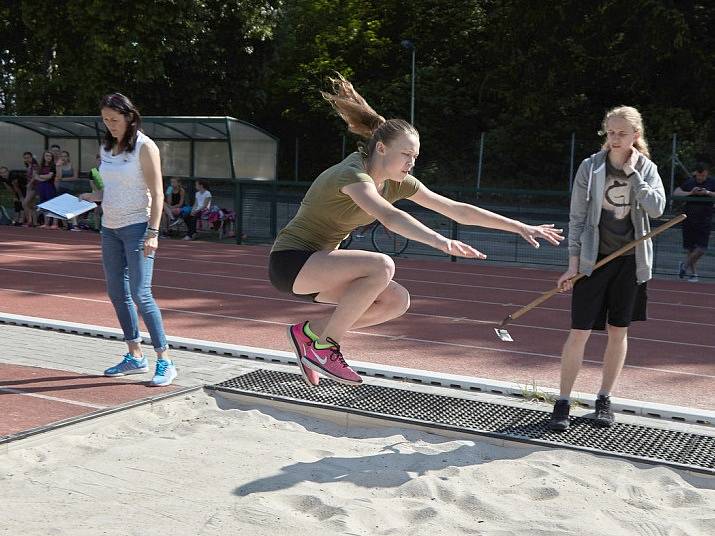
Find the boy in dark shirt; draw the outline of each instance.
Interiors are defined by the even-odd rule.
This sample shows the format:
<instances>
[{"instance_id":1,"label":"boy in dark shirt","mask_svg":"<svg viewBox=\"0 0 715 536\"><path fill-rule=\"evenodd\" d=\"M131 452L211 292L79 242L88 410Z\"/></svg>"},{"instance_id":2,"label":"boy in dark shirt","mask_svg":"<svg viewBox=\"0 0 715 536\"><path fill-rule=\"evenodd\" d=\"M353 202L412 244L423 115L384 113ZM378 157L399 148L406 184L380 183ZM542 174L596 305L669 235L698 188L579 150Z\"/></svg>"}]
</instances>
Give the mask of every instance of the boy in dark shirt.
<instances>
[{"instance_id":1,"label":"boy in dark shirt","mask_svg":"<svg viewBox=\"0 0 715 536\"><path fill-rule=\"evenodd\" d=\"M679 187L674 190L673 195L691 197L693 201L686 201L684 209L687 218L683 223L683 246L686 251L685 259L679 264L679 276L682 280L689 273L688 282L698 282L696 265L707 249L708 245L713 215L713 203L710 198L715 198L715 178L709 176L708 164L698 163L695 168L693 175L684 181Z\"/></svg>"}]
</instances>

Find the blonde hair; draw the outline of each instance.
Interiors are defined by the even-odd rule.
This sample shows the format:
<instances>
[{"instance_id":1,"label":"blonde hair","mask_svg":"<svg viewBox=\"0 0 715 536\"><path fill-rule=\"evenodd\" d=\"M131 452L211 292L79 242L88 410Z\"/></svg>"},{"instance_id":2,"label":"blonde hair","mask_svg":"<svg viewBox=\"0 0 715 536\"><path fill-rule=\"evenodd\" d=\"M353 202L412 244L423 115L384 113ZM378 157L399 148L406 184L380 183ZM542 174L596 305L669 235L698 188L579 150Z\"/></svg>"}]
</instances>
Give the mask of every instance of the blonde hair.
<instances>
[{"instance_id":1,"label":"blonde hair","mask_svg":"<svg viewBox=\"0 0 715 536\"><path fill-rule=\"evenodd\" d=\"M604 136L606 135L608 120L614 117L620 117L629 123L636 132L639 132L639 137L635 140L634 145L636 149L650 159L650 153L645 133L642 116L636 108L628 106L618 106L608 111L604 117L599 135ZM611 149L607 139L602 145L602 149Z\"/></svg>"},{"instance_id":2,"label":"blonde hair","mask_svg":"<svg viewBox=\"0 0 715 536\"><path fill-rule=\"evenodd\" d=\"M320 92L323 97L346 123L350 131L368 141L364 154L367 158L371 155L378 141L382 141L385 145L402 134L411 134L419 137L417 130L409 123L400 119L386 119L375 111L355 89L352 84L339 73L337 73L337 78L328 78L332 85L332 92Z\"/></svg>"}]
</instances>

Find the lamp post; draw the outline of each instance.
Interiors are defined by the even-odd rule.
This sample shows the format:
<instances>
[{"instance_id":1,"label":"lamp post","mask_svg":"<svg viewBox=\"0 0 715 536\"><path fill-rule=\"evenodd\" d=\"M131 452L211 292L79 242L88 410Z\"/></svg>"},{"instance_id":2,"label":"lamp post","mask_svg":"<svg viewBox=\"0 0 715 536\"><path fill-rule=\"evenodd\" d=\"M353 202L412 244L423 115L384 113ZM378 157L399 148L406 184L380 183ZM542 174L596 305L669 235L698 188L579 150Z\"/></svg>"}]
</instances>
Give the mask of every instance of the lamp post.
<instances>
[{"instance_id":1,"label":"lamp post","mask_svg":"<svg viewBox=\"0 0 715 536\"><path fill-rule=\"evenodd\" d=\"M410 117L410 122L413 126L414 124L415 92L415 67L416 47L414 41L410 40L403 40L401 43L402 46L407 49L412 51L411 60L411 94Z\"/></svg>"}]
</instances>

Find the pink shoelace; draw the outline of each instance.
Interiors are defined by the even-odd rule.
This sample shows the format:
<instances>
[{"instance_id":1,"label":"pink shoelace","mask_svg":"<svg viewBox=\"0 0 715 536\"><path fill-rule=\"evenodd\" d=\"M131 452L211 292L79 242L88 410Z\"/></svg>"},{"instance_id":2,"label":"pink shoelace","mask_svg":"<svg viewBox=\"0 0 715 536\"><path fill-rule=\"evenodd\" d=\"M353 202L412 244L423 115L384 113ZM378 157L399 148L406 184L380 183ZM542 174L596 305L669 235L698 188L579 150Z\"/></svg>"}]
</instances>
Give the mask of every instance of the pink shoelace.
<instances>
[{"instance_id":1,"label":"pink shoelace","mask_svg":"<svg viewBox=\"0 0 715 536\"><path fill-rule=\"evenodd\" d=\"M345 367L349 367L343 356L340 350L340 345L330 337L326 337L326 341L333 346L330 348L331 352L330 359L334 361L336 360L340 363Z\"/></svg>"}]
</instances>

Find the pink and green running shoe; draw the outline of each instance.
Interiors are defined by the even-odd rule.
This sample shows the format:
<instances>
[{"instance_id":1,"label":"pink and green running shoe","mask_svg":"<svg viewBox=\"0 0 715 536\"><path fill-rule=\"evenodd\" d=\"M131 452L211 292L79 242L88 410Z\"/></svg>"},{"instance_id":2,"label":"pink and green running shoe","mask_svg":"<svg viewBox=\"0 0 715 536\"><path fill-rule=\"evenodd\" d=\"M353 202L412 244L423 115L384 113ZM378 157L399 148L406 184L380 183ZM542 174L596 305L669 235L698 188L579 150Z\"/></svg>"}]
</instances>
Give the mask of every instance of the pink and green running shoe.
<instances>
[{"instance_id":1,"label":"pink and green running shoe","mask_svg":"<svg viewBox=\"0 0 715 536\"><path fill-rule=\"evenodd\" d=\"M327 348L317 348L316 342L311 340L311 343L306 347L306 352L302 357L302 361L306 368L309 368L339 382L352 385L358 385L362 383L362 378L354 371L350 368L344 359L340 350L340 346L331 338L327 338L327 342L332 345Z\"/></svg>"},{"instance_id":2,"label":"pink and green running shoe","mask_svg":"<svg viewBox=\"0 0 715 536\"><path fill-rule=\"evenodd\" d=\"M306 366L303 362L303 358L305 355L308 347L314 341L305 333L305 327L307 321L288 327L288 339L292 342L297 359L299 368L304 379L308 385L314 386L318 386L320 379L318 373Z\"/></svg>"}]
</instances>

